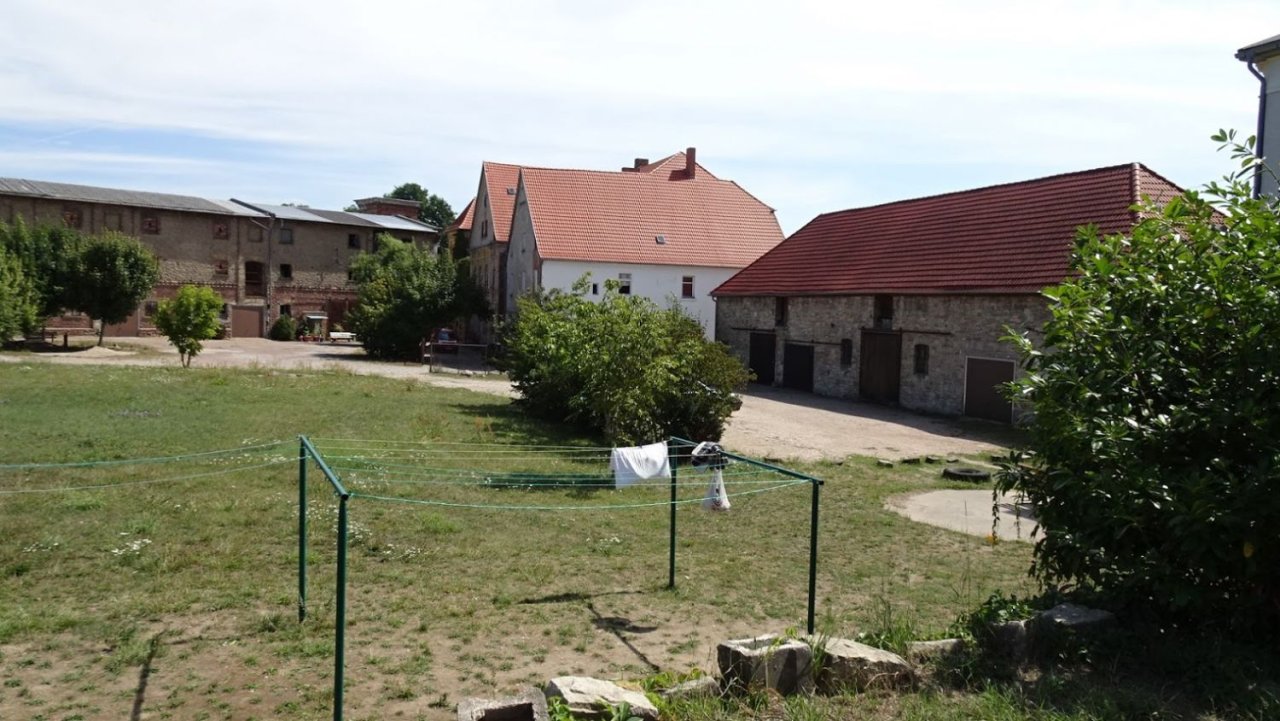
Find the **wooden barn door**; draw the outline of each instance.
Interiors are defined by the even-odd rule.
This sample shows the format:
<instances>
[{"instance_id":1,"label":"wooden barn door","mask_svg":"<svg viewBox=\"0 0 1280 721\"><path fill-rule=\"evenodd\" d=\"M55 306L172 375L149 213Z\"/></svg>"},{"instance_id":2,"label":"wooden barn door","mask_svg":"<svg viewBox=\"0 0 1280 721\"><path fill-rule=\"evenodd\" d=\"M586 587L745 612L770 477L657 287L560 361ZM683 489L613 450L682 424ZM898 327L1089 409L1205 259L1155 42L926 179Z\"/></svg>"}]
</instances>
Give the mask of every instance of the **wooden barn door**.
<instances>
[{"instance_id":1,"label":"wooden barn door","mask_svg":"<svg viewBox=\"0 0 1280 721\"><path fill-rule=\"evenodd\" d=\"M749 359L749 369L755 373L756 378L754 382L765 385L773 385L775 377L775 357L776 337L775 333L763 333L751 332L750 336Z\"/></svg>"},{"instance_id":2,"label":"wooden barn door","mask_svg":"<svg viewBox=\"0 0 1280 721\"><path fill-rule=\"evenodd\" d=\"M263 336L263 308L259 306L235 306L231 312L231 322L232 338L254 338Z\"/></svg>"},{"instance_id":3,"label":"wooden barn door","mask_svg":"<svg viewBox=\"0 0 1280 721\"><path fill-rule=\"evenodd\" d=\"M809 392L813 392L814 380L814 346L806 345L787 343L784 347L783 374L783 387Z\"/></svg>"},{"instance_id":4,"label":"wooden barn door","mask_svg":"<svg viewBox=\"0 0 1280 721\"><path fill-rule=\"evenodd\" d=\"M969 357L966 363L964 415L1007 423L1012 422L1012 402L1003 396L1001 385L1012 381L1014 377L1015 365L1013 361Z\"/></svg>"},{"instance_id":5,"label":"wooden barn door","mask_svg":"<svg viewBox=\"0 0 1280 721\"><path fill-rule=\"evenodd\" d=\"M901 365L901 334L891 332L863 331L861 338L861 349L859 375L859 394L862 400L885 404L896 404L899 400Z\"/></svg>"}]
</instances>

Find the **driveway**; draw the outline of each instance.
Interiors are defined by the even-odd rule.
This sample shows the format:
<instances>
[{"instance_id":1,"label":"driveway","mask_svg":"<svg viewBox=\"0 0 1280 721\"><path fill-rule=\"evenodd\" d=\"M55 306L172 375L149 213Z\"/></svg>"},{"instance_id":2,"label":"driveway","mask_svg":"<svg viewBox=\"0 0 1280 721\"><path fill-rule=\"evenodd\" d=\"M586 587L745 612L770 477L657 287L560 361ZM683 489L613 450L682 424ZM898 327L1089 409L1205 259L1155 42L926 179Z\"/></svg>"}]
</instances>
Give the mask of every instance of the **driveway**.
<instances>
[{"instance_id":1,"label":"driveway","mask_svg":"<svg viewBox=\"0 0 1280 721\"><path fill-rule=\"evenodd\" d=\"M783 459L840 459L850 455L866 455L892 459L930 454L949 455L981 453L1012 443L1010 429L981 422L918 415L904 411L753 384L743 395L743 407L731 418L722 442L728 447L750 456ZM464 376L431 372L419 364L378 362L367 359L358 344L278 342L262 339L207 341L204 350L193 363L198 367L266 367L305 370L342 369L349 372L415 380L437 386L461 388L512 397L512 386L499 376ZM0 353L0 362L46 362L80 364L178 365L177 353L163 337L109 339L124 350L97 348L70 352ZM140 352L127 352L128 347L138 347Z\"/></svg>"}]
</instances>

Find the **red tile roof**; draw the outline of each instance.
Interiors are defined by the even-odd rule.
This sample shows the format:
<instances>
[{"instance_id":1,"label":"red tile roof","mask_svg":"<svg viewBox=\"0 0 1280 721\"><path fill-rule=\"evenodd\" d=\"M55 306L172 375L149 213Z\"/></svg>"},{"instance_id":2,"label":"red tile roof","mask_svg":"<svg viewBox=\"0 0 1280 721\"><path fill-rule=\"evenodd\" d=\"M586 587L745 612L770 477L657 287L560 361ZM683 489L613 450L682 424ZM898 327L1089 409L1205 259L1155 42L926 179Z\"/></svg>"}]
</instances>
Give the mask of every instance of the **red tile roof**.
<instances>
[{"instance_id":1,"label":"red tile roof","mask_svg":"<svg viewBox=\"0 0 1280 721\"><path fill-rule=\"evenodd\" d=\"M714 290L712 296L861 294L986 293L1035 293L1066 278L1077 227L1092 223L1105 233L1127 232L1138 218L1131 208L1143 195L1162 203L1182 193L1182 189L1142 165L1134 163L819 215L781 244Z\"/></svg>"},{"instance_id":2,"label":"red tile roof","mask_svg":"<svg viewBox=\"0 0 1280 721\"><path fill-rule=\"evenodd\" d=\"M473 208L476 198L472 198L467 204L455 220L445 231L464 230L470 231L472 227Z\"/></svg>"},{"instance_id":3,"label":"red tile roof","mask_svg":"<svg viewBox=\"0 0 1280 721\"><path fill-rule=\"evenodd\" d=\"M509 237L515 198L514 194L518 181L520 166L485 161L482 166L493 219L493 231L495 242L506 243Z\"/></svg>"},{"instance_id":4,"label":"red tile roof","mask_svg":"<svg viewBox=\"0 0 1280 721\"><path fill-rule=\"evenodd\" d=\"M784 236L772 210L733 182L720 179L698 166L693 179L685 177L685 154L679 153L637 170L619 172L533 168L522 168L521 177L528 199L540 258L625 263L741 268L781 242Z\"/></svg>"}]
</instances>

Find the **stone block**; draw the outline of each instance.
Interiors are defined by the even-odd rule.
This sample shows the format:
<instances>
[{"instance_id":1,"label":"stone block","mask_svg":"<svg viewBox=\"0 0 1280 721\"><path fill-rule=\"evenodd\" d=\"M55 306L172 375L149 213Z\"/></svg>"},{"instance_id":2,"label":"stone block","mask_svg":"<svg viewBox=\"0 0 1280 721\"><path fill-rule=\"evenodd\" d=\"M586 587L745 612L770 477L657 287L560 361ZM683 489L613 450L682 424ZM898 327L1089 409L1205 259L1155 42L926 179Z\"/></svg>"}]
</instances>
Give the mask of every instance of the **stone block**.
<instances>
[{"instance_id":1,"label":"stone block","mask_svg":"<svg viewBox=\"0 0 1280 721\"><path fill-rule=\"evenodd\" d=\"M716 678L707 676L683 682L661 692L661 696L668 701L711 697L719 695L721 691L719 682Z\"/></svg>"},{"instance_id":2,"label":"stone block","mask_svg":"<svg viewBox=\"0 0 1280 721\"><path fill-rule=\"evenodd\" d=\"M573 715L580 719L607 719L611 716L606 706L616 707L625 703L629 708L631 715L650 721L656 721L659 714L658 709L643 693L625 689L611 682L587 677L564 676L551 679L548 683L545 694L547 698L558 697L562 698Z\"/></svg>"},{"instance_id":3,"label":"stone block","mask_svg":"<svg viewBox=\"0 0 1280 721\"><path fill-rule=\"evenodd\" d=\"M456 709L458 721L550 721L545 696L537 688L531 688L517 696L496 699L466 698L459 702Z\"/></svg>"},{"instance_id":4,"label":"stone block","mask_svg":"<svg viewBox=\"0 0 1280 721\"><path fill-rule=\"evenodd\" d=\"M914 681L915 675L911 664L897 654L851 640L840 638L829 638L821 642L820 676L819 689L825 692L838 692L850 689L863 690L875 688L900 688L910 686Z\"/></svg>"},{"instance_id":5,"label":"stone block","mask_svg":"<svg viewBox=\"0 0 1280 721\"><path fill-rule=\"evenodd\" d=\"M814 684L812 674L812 650L808 644L794 639L784 639L776 635L764 635L758 637L721 642L717 649L718 666L726 689L772 689L784 695L812 692Z\"/></svg>"},{"instance_id":6,"label":"stone block","mask_svg":"<svg viewBox=\"0 0 1280 721\"><path fill-rule=\"evenodd\" d=\"M918 662L945 658L961 653L964 648L963 640L955 638L937 640L913 642L909 644L907 655L910 660Z\"/></svg>"}]
</instances>

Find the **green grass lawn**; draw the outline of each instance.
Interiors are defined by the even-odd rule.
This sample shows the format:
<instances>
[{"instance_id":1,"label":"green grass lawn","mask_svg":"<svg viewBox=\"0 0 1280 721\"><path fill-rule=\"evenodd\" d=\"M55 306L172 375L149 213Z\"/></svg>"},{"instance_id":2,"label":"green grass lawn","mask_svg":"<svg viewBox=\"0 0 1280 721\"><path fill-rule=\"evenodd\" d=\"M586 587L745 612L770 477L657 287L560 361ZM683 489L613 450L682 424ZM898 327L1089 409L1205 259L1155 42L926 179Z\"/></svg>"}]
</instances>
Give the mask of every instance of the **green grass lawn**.
<instances>
[{"instance_id":1,"label":"green grass lawn","mask_svg":"<svg viewBox=\"0 0 1280 721\"><path fill-rule=\"evenodd\" d=\"M804 628L810 505L807 485L747 495L780 479L773 475L729 475L732 512L709 515L694 504L679 507L678 589L667 591L667 488L487 488L451 483L496 472L606 474L598 440L521 417L501 398L386 379L330 373L54 365L32 362L0 365L0 464L126 459L240 449L232 453L161 463L0 470L0 655L0 719L201 719L329 718L333 660L335 498L313 467L309 485L309 619L297 623L297 434L309 435L358 494L414 499L415 505L354 497L351 506L346 705L349 719L450 718L459 697L507 692L566 673L638 679L662 670L714 669L715 643L727 638ZM1028 594L1029 545L987 542L908 521L881 508L887 495L948 486L931 465L879 469L870 458L840 463L797 464L796 469L824 478L817 607L822 631L848 637L864 631L904 638L940 637L956 617L996 591ZM790 703L793 718L1127 718L1091 707L1046 711L1006 687L976 692L925 691L902 698L871 696ZM690 718L747 718L754 710L723 705L684 708ZM695 500L703 489L689 484L680 497ZM513 510L510 506L569 507L574 510ZM566 447L536 453L518 444ZM975 526L989 523L983 509L975 509ZM84 490L18 494L70 486Z\"/></svg>"}]
</instances>

